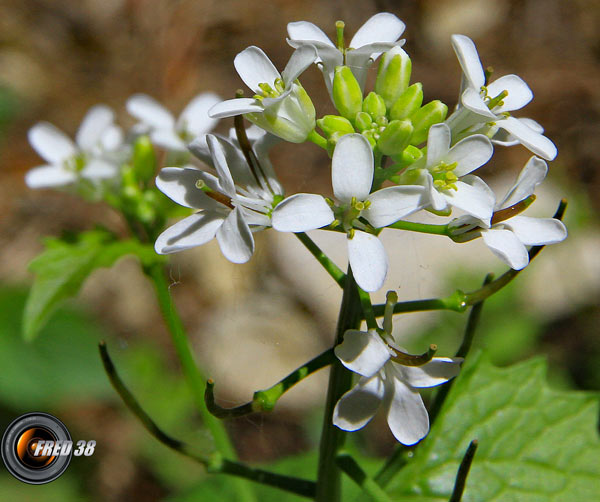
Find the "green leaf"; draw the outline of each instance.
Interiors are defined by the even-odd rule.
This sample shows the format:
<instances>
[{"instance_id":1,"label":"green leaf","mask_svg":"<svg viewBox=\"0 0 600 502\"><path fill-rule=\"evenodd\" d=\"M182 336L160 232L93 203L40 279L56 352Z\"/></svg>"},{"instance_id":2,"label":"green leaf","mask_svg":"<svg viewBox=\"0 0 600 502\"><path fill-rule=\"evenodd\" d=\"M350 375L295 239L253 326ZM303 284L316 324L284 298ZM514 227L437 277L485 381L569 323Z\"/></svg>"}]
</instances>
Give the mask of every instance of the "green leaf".
<instances>
[{"instance_id":1,"label":"green leaf","mask_svg":"<svg viewBox=\"0 0 600 502\"><path fill-rule=\"evenodd\" d=\"M36 276L25 307L23 322L23 336L28 341L33 340L50 315L61 301L76 295L87 277L98 268L111 266L124 255L132 254L138 257L143 264L148 265L159 258L151 247L134 240L117 241L114 235L105 230L97 229L79 235L74 243L52 237L45 241L46 250L29 264L29 268Z\"/></svg>"},{"instance_id":2,"label":"green leaf","mask_svg":"<svg viewBox=\"0 0 600 502\"><path fill-rule=\"evenodd\" d=\"M465 367L452 388L442 411L429 436L417 450L413 459L390 483L388 490L397 502L432 502L447 501L450 497L459 463L471 439L478 439L479 445L467 482L462 502L536 502L596 500L600 491L600 443L597 432L598 408L598 395L581 392L557 392L546 385L546 362L539 357L508 368L499 369L480 357Z\"/></svg>"}]
</instances>

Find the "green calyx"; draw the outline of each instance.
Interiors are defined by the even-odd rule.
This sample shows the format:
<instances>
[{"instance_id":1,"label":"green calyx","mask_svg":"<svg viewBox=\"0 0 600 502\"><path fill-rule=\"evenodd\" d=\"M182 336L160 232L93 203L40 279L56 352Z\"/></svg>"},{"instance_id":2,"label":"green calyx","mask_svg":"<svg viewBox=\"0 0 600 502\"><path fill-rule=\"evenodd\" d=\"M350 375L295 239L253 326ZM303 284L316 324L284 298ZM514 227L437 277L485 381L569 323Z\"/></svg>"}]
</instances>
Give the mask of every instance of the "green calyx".
<instances>
[{"instance_id":1,"label":"green calyx","mask_svg":"<svg viewBox=\"0 0 600 502\"><path fill-rule=\"evenodd\" d=\"M362 104L362 111L368 113L372 120L376 121L380 118L385 118L386 114L386 105L384 99L378 94L374 92L370 92L364 100Z\"/></svg>"},{"instance_id":2,"label":"green calyx","mask_svg":"<svg viewBox=\"0 0 600 502\"><path fill-rule=\"evenodd\" d=\"M412 123L408 120L392 120L381 133L377 142L377 147L383 155L397 155L402 153L409 144L414 130Z\"/></svg>"},{"instance_id":3,"label":"green calyx","mask_svg":"<svg viewBox=\"0 0 600 502\"><path fill-rule=\"evenodd\" d=\"M328 139L335 134L341 133L342 135L347 134L354 133L355 131L350 121L343 117L335 115L326 115L319 119L318 119L316 123L326 136Z\"/></svg>"},{"instance_id":4,"label":"green calyx","mask_svg":"<svg viewBox=\"0 0 600 502\"><path fill-rule=\"evenodd\" d=\"M380 62L375 87L375 91L381 96L386 105L389 109L406 90L410 81L412 65L410 58L406 52L399 47L394 47L383 55Z\"/></svg>"},{"instance_id":5,"label":"green calyx","mask_svg":"<svg viewBox=\"0 0 600 502\"><path fill-rule=\"evenodd\" d=\"M340 115L352 122L358 112L362 111L362 106L363 102L362 95L362 91L358 82L354 76L350 68L346 66L339 66L335 68L332 92L334 104Z\"/></svg>"}]
</instances>

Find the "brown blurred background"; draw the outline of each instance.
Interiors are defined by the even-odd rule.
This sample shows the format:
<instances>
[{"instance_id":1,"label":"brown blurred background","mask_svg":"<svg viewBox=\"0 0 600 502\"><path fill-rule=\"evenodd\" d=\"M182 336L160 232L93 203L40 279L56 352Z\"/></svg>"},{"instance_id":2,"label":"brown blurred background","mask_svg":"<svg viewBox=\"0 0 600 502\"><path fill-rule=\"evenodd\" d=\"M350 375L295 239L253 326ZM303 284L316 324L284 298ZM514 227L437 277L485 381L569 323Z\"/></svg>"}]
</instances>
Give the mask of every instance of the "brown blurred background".
<instances>
[{"instance_id":1,"label":"brown blurred background","mask_svg":"<svg viewBox=\"0 0 600 502\"><path fill-rule=\"evenodd\" d=\"M136 92L149 93L177 114L196 93L212 90L229 99L242 84L233 67L233 57L250 44L260 46L281 70L292 52L285 42L287 21L311 20L333 37L335 20L345 20L347 40L366 19L380 11L393 12L407 24L405 48L413 60L413 81L423 81L426 99L440 99L452 107L456 102L461 73L448 39L453 32L473 37L485 67L492 64L496 77L515 72L529 84L536 96L522 114L540 122L560 150L537 204L538 215L551 215L561 196L569 197L569 241L544 252L520 284L525 292L516 308L534 317L541 333L522 350L496 358L503 364L543 350L563 368L557 381L583 388L599 388L597 331L600 266L596 216L600 208L600 2L592 0L453 0L329 2L301 1L246 2L237 0L0 0L0 282L8 286L25 286L32 281L26 264L42 250L41 236L91 229L96 221L118 232L126 231L117 214L103 205L87 203L64 193L28 190L23 183L24 172L41 161L27 143L27 130L38 120L48 120L72 136L88 108L100 102L114 107L123 126L134 124L123 108L127 97ZM217 393L224 403L236 404L250 398L253 391L270 385L331 343L339 293L290 237L269 233L257 236L257 253L249 264L235 267L221 257L214 243L175 257L172 267L173 292L204 366L217 382ZM87 398L66 396L55 410L82 436L99 439L98 455L77 473L83 480L64 490L75 500L160 500L203 475L197 468L184 481L148 457L168 455L159 447L133 445L146 440L145 433L131 418L107 388ZM112 344L117 360L132 347L153 347L158 367L177 380L179 372L149 286L133 261L122 261L112 269L97 272L86 285L76 306L91 314ZM273 460L314 447L326 377L324 372L290 392L273 415L235 421L230 427L242 458L251 462ZM390 236L393 269L388 286L400 288L401 300L450 293L449 273L439 257L457 256L464 251L430 238ZM277 145L271 158L288 192L330 190L328 159L316 146ZM483 174L494 185L508 185L531 154L518 145L508 149L501 147ZM331 111L319 71L312 67L301 77L321 116ZM503 269L477 242L453 270L475 263L477 282L488 268ZM375 456L388 452L393 443L383 420L367 430L367 451ZM31 411L14 402L1 405L4 426L19 412ZM146 395L149 408L154 406L144 378L131 369L128 376ZM421 316L410 317L398 329L428 325ZM189 417L192 429L197 422L188 407L179 411ZM224 121L216 129L224 133L232 123ZM8 489L17 489L15 480L3 480ZM333 252L342 265L345 254ZM170 412L156 409L166 420Z\"/></svg>"}]
</instances>

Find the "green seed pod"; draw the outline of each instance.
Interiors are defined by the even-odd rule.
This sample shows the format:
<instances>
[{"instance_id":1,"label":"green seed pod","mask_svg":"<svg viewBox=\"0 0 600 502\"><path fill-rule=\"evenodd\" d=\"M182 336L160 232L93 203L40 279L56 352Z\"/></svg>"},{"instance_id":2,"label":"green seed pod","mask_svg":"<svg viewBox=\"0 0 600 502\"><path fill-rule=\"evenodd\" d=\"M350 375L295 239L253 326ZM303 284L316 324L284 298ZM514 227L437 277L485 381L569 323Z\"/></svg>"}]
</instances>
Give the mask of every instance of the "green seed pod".
<instances>
[{"instance_id":1,"label":"green seed pod","mask_svg":"<svg viewBox=\"0 0 600 502\"><path fill-rule=\"evenodd\" d=\"M362 91L359 84L349 67L345 66L339 66L335 68L332 93L333 95L333 100L336 108L341 115L351 121L355 118L356 114L362 110Z\"/></svg>"},{"instance_id":2,"label":"green seed pod","mask_svg":"<svg viewBox=\"0 0 600 502\"><path fill-rule=\"evenodd\" d=\"M373 122L372 118L368 113L363 111L356 114L355 120L355 124L356 128L360 133L364 131L372 128Z\"/></svg>"},{"instance_id":3,"label":"green seed pod","mask_svg":"<svg viewBox=\"0 0 600 502\"><path fill-rule=\"evenodd\" d=\"M435 100L430 102L415 112L410 118L414 128L413 135L411 139L411 144L416 145L420 144L426 141L429 129L433 124L440 123L445 119L448 109L445 104L438 100Z\"/></svg>"},{"instance_id":4,"label":"green seed pod","mask_svg":"<svg viewBox=\"0 0 600 502\"><path fill-rule=\"evenodd\" d=\"M423 100L422 83L415 83L406 89L393 104L390 111L390 120L401 120L410 116L420 108Z\"/></svg>"},{"instance_id":5,"label":"green seed pod","mask_svg":"<svg viewBox=\"0 0 600 502\"><path fill-rule=\"evenodd\" d=\"M342 134L354 133L355 131L352 125L349 120L343 117L335 115L325 115L325 116L317 120L317 124L324 133L328 138L335 133L341 132Z\"/></svg>"},{"instance_id":6,"label":"green seed pod","mask_svg":"<svg viewBox=\"0 0 600 502\"><path fill-rule=\"evenodd\" d=\"M400 121L396 120L389 123L385 129L381 134L379 139L377 142L377 146L380 152L385 155L397 155L403 152L409 143L413 132L413 124L408 120L404 120Z\"/></svg>"},{"instance_id":7,"label":"green seed pod","mask_svg":"<svg viewBox=\"0 0 600 502\"><path fill-rule=\"evenodd\" d=\"M394 47L384 54L380 62L375 87L376 93L382 97L388 109L407 88L410 80L412 65L410 58L404 50L399 47Z\"/></svg>"},{"instance_id":8,"label":"green seed pod","mask_svg":"<svg viewBox=\"0 0 600 502\"><path fill-rule=\"evenodd\" d=\"M384 117L386 113L386 106L383 98L374 92L370 92L364 100L362 106L362 110L370 115L373 120L375 120L379 117Z\"/></svg>"}]
</instances>

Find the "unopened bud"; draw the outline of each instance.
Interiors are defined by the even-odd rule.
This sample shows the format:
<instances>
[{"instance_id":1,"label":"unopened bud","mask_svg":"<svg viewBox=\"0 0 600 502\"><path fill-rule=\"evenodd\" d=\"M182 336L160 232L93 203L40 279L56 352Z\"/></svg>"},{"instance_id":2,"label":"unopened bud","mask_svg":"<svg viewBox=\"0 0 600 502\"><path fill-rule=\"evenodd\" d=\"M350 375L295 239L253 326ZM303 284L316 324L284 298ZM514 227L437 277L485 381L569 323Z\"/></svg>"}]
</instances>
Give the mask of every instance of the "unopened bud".
<instances>
[{"instance_id":1,"label":"unopened bud","mask_svg":"<svg viewBox=\"0 0 600 502\"><path fill-rule=\"evenodd\" d=\"M398 98L407 88L410 80L412 63L407 53L401 48L396 46L384 54L380 62L375 87L376 93L382 97L387 107L390 108Z\"/></svg>"},{"instance_id":2,"label":"unopened bud","mask_svg":"<svg viewBox=\"0 0 600 502\"><path fill-rule=\"evenodd\" d=\"M358 82L349 67L345 66L339 66L335 68L332 93L333 95L333 100L336 108L341 115L351 121L355 118L356 114L362 110L362 91Z\"/></svg>"},{"instance_id":3,"label":"unopened bud","mask_svg":"<svg viewBox=\"0 0 600 502\"><path fill-rule=\"evenodd\" d=\"M368 113L374 121L380 117L384 117L386 113L386 105L382 97L377 94L371 91L364 100L362 106L362 111Z\"/></svg>"},{"instance_id":4,"label":"unopened bud","mask_svg":"<svg viewBox=\"0 0 600 502\"><path fill-rule=\"evenodd\" d=\"M335 115L325 115L325 116L317 120L317 124L324 133L328 138L332 135L336 133L340 133L345 134L354 133L355 131L352 125L349 120L343 117Z\"/></svg>"},{"instance_id":5,"label":"unopened bud","mask_svg":"<svg viewBox=\"0 0 600 502\"><path fill-rule=\"evenodd\" d=\"M385 155L396 155L401 153L409 144L413 131L413 124L408 120L394 120L388 124L384 131L382 132L378 141L377 146L380 152Z\"/></svg>"},{"instance_id":6,"label":"unopened bud","mask_svg":"<svg viewBox=\"0 0 600 502\"><path fill-rule=\"evenodd\" d=\"M407 118L419 109L422 104L423 98L422 83L415 83L406 89L393 104L390 111L390 120L401 120Z\"/></svg>"},{"instance_id":7,"label":"unopened bud","mask_svg":"<svg viewBox=\"0 0 600 502\"><path fill-rule=\"evenodd\" d=\"M417 110L410 118L414 128L413 136L411 139L411 144L416 145L423 143L427 138L430 127L434 124L442 122L445 118L448 110L447 106L439 100L434 100Z\"/></svg>"},{"instance_id":8,"label":"unopened bud","mask_svg":"<svg viewBox=\"0 0 600 502\"><path fill-rule=\"evenodd\" d=\"M373 121L370 115L366 112L360 112L356 114L355 123L356 129L360 132L367 130L372 128Z\"/></svg>"},{"instance_id":9,"label":"unopened bud","mask_svg":"<svg viewBox=\"0 0 600 502\"><path fill-rule=\"evenodd\" d=\"M156 170L156 158L154 148L148 136L144 135L139 137L138 137L135 143L133 153L133 167L136 178L145 183L154 177Z\"/></svg>"}]
</instances>

